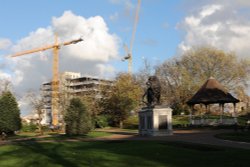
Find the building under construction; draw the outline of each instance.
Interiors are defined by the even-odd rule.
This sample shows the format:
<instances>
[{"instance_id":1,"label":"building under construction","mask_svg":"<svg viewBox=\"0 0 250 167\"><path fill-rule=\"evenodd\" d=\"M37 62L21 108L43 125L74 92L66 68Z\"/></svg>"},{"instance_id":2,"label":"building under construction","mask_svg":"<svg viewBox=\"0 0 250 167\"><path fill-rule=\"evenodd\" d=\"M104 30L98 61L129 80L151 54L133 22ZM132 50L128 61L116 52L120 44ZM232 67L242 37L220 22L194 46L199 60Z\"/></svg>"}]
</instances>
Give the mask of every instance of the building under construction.
<instances>
[{"instance_id":1,"label":"building under construction","mask_svg":"<svg viewBox=\"0 0 250 167\"><path fill-rule=\"evenodd\" d=\"M108 87L113 85L113 81L109 80L100 79L96 78L83 76L82 77L80 73L70 72L65 72L60 75L59 80L59 100L60 100L62 104L67 104L71 98L76 97L83 97L85 96L93 98L93 100L102 98L101 92L101 88L109 86ZM47 125L51 125L52 121L52 86L51 82L46 82L48 83L43 83L41 87L41 93L44 100L44 106L43 113L44 113L42 122ZM62 119L63 119L61 114L59 114L58 119L60 123ZM59 106L59 111L63 110L63 106Z\"/></svg>"}]
</instances>

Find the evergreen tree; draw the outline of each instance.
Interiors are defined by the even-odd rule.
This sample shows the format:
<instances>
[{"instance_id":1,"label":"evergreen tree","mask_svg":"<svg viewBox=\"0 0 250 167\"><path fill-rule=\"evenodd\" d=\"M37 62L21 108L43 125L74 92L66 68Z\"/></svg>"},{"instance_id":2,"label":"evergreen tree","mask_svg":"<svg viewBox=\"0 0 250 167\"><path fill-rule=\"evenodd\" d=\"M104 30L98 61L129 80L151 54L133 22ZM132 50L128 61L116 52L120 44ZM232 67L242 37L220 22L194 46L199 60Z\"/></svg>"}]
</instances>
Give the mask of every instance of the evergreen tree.
<instances>
[{"instance_id":1,"label":"evergreen tree","mask_svg":"<svg viewBox=\"0 0 250 167\"><path fill-rule=\"evenodd\" d=\"M70 100L70 104L66 111L65 115L64 120L66 124L66 134L70 135L74 135L87 134L90 130L92 126L92 124L90 116L86 109L85 105L83 104L79 98L74 98Z\"/></svg>"},{"instance_id":2,"label":"evergreen tree","mask_svg":"<svg viewBox=\"0 0 250 167\"><path fill-rule=\"evenodd\" d=\"M5 132L9 134L13 134L14 132L15 131L20 130L21 126L20 110L18 106L17 102L15 98L10 91L5 91L7 92L3 92L0 98L0 116L1 114L0 121L0 132Z\"/></svg>"}]
</instances>

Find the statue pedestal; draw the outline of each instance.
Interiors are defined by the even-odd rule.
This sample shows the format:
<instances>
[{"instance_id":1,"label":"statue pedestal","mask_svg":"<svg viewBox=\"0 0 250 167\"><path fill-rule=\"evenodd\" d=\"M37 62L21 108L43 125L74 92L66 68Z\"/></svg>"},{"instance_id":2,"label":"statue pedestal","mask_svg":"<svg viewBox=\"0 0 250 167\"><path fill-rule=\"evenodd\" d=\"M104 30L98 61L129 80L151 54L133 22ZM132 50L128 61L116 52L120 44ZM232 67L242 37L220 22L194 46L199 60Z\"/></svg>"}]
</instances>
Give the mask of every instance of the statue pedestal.
<instances>
[{"instance_id":1,"label":"statue pedestal","mask_svg":"<svg viewBox=\"0 0 250 167\"><path fill-rule=\"evenodd\" d=\"M162 107L158 106L159 107L151 108L142 108L140 112L139 110L139 135L156 136L168 136L173 134L172 125L172 109L166 107Z\"/></svg>"}]
</instances>

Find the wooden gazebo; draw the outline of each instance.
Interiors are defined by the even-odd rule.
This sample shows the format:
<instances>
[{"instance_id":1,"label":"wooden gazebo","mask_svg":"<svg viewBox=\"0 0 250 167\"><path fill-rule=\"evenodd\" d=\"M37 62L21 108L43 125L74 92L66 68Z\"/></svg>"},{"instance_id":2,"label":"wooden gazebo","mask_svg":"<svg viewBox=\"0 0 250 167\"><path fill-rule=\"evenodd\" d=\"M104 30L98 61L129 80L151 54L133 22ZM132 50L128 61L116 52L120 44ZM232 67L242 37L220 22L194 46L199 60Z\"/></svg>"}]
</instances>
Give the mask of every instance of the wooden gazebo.
<instances>
[{"instance_id":1,"label":"wooden gazebo","mask_svg":"<svg viewBox=\"0 0 250 167\"><path fill-rule=\"evenodd\" d=\"M202 104L206 106L206 110L210 110L209 104L219 104L221 112L220 121L221 124L222 122L222 115L224 111L224 104L227 103L233 103L234 107L234 114L236 117L236 103L240 102L239 101L239 100L232 96L217 80L212 77L210 77L197 92L191 99L187 101L187 103L192 109L193 110L194 105L198 104ZM190 113L190 121L192 117L192 110ZM235 116L235 123L237 123L237 119Z\"/></svg>"}]
</instances>

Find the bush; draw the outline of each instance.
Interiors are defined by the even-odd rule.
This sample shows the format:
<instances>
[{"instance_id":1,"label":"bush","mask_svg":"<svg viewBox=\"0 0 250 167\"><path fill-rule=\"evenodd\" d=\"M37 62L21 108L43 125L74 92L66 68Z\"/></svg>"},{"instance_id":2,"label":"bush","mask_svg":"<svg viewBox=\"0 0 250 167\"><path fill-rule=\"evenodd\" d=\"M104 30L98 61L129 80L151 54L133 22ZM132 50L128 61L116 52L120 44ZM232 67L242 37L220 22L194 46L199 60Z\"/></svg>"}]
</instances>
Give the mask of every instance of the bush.
<instances>
[{"instance_id":1,"label":"bush","mask_svg":"<svg viewBox=\"0 0 250 167\"><path fill-rule=\"evenodd\" d=\"M174 118L173 119L172 122L173 120L173 125L186 125L190 123L189 120L189 116L185 115L182 116L176 115L172 117Z\"/></svg>"},{"instance_id":2,"label":"bush","mask_svg":"<svg viewBox=\"0 0 250 167\"><path fill-rule=\"evenodd\" d=\"M37 128L37 125L36 125L32 123L30 124L23 124L21 130L23 132L35 132Z\"/></svg>"},{"instance_id":3,"label":"bush","mask_svg":"<svg viewBox=\"0 0 250 167\"><path fill-rule=\"evenodd\" d=\"M109 116L105 115L98 115L95 119L95 127L98 128L103 128L108 126L109 124L109 118L110 120Z\"/></svg>"},{"instance_id":4,"label":"bush","mask_svg":"<svg viewBox=\"0 0 250 167\"><path fill-rule=\"evenodd\" d=\"M66 127L66 134L69 135L83 135L88 133L92 128L92 120L89 113L87 111L85 106L81 101L79 98L74 98L70 100L70 104L66 111L64 119L65 119Z\"/></svg>"},{"instance_id":5,"label":"bush","mask_svg":"<svg viewBox=\"0 0 250 167\"><path fill-rule=\"evenodd\" d=\"M42 125L42 131L45 132L50 132L51 130L51 129L48 125L44 125L43 127Z\"/></svg>"},{"instance_id":6,"label":"bush","mask_svg":"<svg viewBox=\"0 0 250 167\"><path fill-rule=\"evenodd\" d=\"M177 104L174 104L171 106L172 110L172 114L175 115L181 115L183 112L185 115L189 114L189 110L188 106L179 104L180 103L175 103Z\"/></svg>"},{"instance_id":7,"label":"bush","mask_svg":"<svg viewBox=\"0 0 250 167\"><path fill-rule=\"evenodd\" d=\"M131 116L125 120L124 123L124 128L131 129L138 129L139 123L138 116Z\"/></svg>"}]
</instances>

